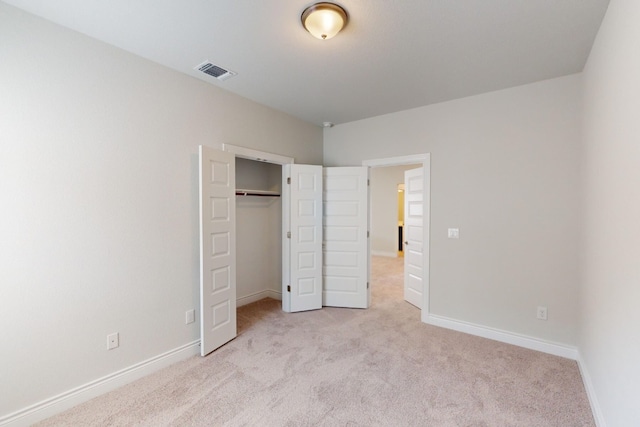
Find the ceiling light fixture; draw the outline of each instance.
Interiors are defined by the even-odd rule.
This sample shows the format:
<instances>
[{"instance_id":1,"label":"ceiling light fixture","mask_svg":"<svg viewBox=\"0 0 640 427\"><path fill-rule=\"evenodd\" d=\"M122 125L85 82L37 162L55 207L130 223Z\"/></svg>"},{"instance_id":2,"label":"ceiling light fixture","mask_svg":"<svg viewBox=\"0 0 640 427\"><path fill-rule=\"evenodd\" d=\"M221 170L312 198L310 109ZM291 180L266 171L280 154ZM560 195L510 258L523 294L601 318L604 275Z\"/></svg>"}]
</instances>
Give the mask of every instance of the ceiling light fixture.
<instances>
[{"instance_id":1,"label":"ceiling light fixture","mask_svg":"<svg viewBox=\"0 0 640 427\"><path fill-rule=\"evenodd\" d=\"M326 40L332 38L347 24L348 18L346 11L335 3L321 2L313 5L304 10L301 16L302 23L305 29L315 37L322 40Z\"/></svg>"}]
</instances>

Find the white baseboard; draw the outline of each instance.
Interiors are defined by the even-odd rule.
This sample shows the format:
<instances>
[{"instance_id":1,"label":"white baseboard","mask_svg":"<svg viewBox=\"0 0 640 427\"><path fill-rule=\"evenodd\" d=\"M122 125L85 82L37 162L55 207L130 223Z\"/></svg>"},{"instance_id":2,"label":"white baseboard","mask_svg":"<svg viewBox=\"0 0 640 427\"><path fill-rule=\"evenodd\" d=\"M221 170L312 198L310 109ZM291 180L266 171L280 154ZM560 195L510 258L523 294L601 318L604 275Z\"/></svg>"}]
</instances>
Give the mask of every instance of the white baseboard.
<instances>
[{"instance_id":1,"label":"white baseboard","mask_svg":"<svg viewBox=\"0 0 640 427\"><path fill-rule=\"evenodd\" d=\"M426 318L426 323L436 326L490 339L558 356L574 360L578 360L578 348L535 338L510 332L448 318L441 316L430 314Z\"/></svg>"},{"instance_id":2,"label":"white baseboard","mask_svg":"<svg viewBox=\"0 0 640 427\"><path fill-rule=\"evenodd\" d=\"M179 361L198 354L200 350L200 339L192 342L80 386L7 415L0 417L0 426L22 427L27 426L49 417L150 374ZM588 370L577 349L577 348L461 321L431 314L426 317L426 323L437 326L535 350L577 361L591 406L597 427L606 427ZM281 300L281 293L271 290L267 290L238 299L238 307L267 297Z\"/></svg>"},{"instance_id":3,"label":"white baseboard","mask_svg":"<svg viewBox=\"0 0 640 427\"><path fill-rule=\"evenodd\" d=\"M592 381L585 363L577 347L569 346L509 332L486 327L462 321L452 319L441 316L428 314L425 323L498 341L574 360L577 362L589 401L594 419L597 427L606 427L606 423L599 404Z\"/></svg>"},{"instance_id":4,"label":"white baseboard","mask_svg":"<svg viewBox=\"0 0 640 427\"><path fill-rule=\"evenodd\" d=\"M282 296L281 292L279 292L272 290L265 290L250 295L238 298L236 303L238 308L240 307L260 300L266 298L270 298L280 300L282 300Z\"/></svg>"},{"instance_id":5,"label":"white baseboard","mask_svg":"<svg viewBox=\"0 0 640 427\"><path fill-rule=\"evenodd\" d=\"M31 425L93 398L122 386L189 357L200 353L200 340L197 340L113 373L47 399L30 406L4 416L0 417L0 426L22 427Z\"/></svg>"},{"instance_id":6,"label":"white baseboard","mask_svg":"<svg viewBox=\"0 0 640 427\"><path fill-rule=\"evenodd\" d=\"M371 255L376 256L391 257L396 258L398 257L398 253L397 252L393 252L381 251L372 250L371 253Z\"/></svg>"},{"instance_id":7,"label":"white baseboard","mask_svg":"<svg viewBox=\"0 0 640 427\"><path fill-rule=\"evenodd\" d=\"M597 427L606 427L606 424L595 391L591 378L586 365L580 353L578 353L578 357L577 361L592 411L593 416Z\"/></svg>"},{"instance_id":8,"label":"white baseboard","mask_svg":"<svg viewBox=\"0 0 640 427\"><path fill-rule=\"evenodd\" d=\"M282 301L282 292L278 291L270 290L266 292L268 292L268 297L274 299Z\"/></svg>"}]
</instances>

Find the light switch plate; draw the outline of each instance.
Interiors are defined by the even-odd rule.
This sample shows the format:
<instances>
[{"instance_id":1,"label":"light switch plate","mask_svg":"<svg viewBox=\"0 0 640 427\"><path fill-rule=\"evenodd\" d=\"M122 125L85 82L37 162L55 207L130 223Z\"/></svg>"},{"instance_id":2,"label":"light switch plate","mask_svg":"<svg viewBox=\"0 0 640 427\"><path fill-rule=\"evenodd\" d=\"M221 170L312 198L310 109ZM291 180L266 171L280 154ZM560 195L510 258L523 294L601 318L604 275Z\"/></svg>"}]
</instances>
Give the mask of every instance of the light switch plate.
<instances>
[{"instance_id":1,"label":"light switch plate","mask_svg":"<svg viewBox=\"0 0 640 427\"><path fill-rule=\"evenodd\" d=\"M453 239L458 239L459 237L459 229L457 228L449 228L448 231L448 238Z\"/></svg>"}]
</instances>

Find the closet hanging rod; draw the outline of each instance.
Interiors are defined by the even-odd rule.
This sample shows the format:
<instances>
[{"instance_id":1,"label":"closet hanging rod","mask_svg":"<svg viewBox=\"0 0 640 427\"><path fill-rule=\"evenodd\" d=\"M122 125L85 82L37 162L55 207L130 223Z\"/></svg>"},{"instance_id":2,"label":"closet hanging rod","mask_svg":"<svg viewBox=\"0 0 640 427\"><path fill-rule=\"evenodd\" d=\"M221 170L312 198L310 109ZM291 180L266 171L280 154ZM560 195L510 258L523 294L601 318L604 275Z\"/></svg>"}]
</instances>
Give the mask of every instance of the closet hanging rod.
<instances>
[{"instance_id":1,"label":"closet hanging rod","mask_svg":"<svg viewBox=\"0 0 640 427\"><path fill-rule=\"evenodd\" d=\"M236 189L235 194L241 196L248 196L271 197L280 197L280 193L273 191L254 190L242 189Z\"/></svg>"}]
</instances>

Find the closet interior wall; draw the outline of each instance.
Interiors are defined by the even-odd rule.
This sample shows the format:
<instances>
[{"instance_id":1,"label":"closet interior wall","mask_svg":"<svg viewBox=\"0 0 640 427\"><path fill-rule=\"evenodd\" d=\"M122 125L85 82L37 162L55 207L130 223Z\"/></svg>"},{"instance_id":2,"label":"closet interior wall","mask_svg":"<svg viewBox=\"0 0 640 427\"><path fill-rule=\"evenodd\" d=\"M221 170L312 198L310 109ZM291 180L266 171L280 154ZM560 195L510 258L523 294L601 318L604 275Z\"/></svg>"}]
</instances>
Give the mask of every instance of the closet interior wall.
<instances>
[{"instance_id":1,"label":"closet interior wall","mask_svg":"<svg viewBox=\"0 0 640 427\"><path fill-rule=\"evenodd\" d=\"M237 305L241 306L266 297L281 299L282 265L282 208L281 197L269 196L236 195L236 219ZM281 193L282 169L281 165L240 158L236 158L236 189L266 191Z\"/></svg>"}]
</instances>

